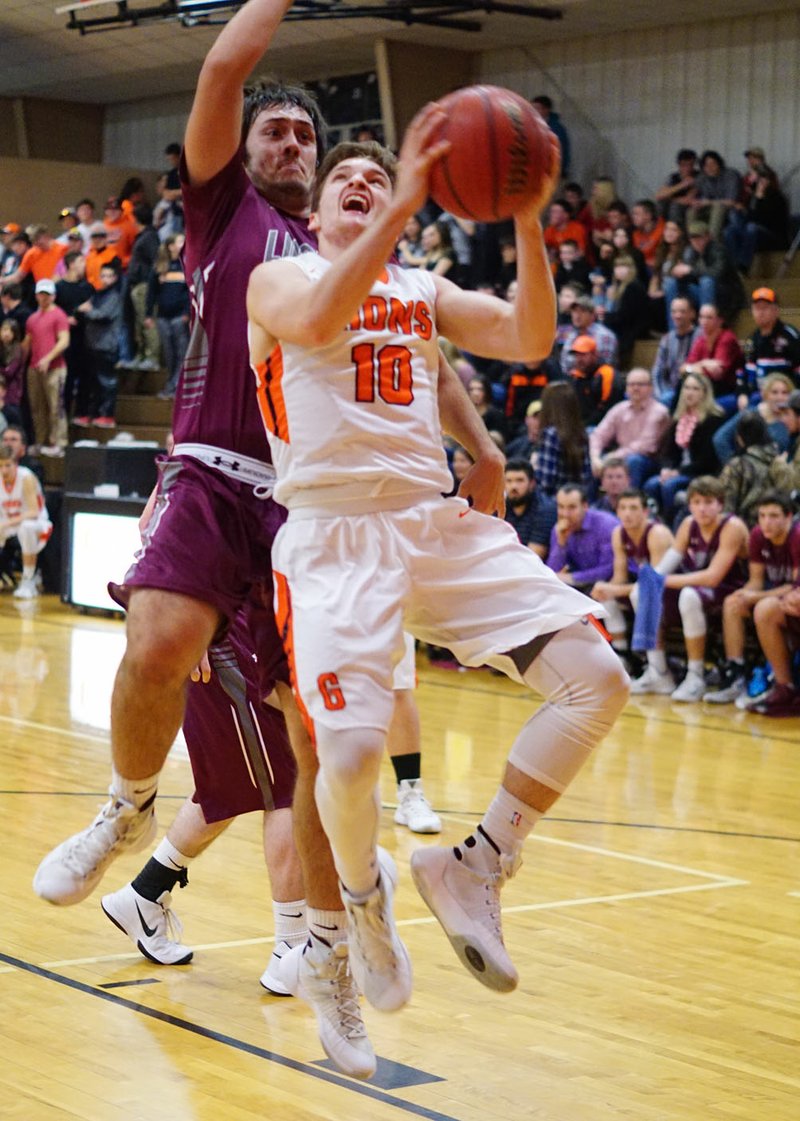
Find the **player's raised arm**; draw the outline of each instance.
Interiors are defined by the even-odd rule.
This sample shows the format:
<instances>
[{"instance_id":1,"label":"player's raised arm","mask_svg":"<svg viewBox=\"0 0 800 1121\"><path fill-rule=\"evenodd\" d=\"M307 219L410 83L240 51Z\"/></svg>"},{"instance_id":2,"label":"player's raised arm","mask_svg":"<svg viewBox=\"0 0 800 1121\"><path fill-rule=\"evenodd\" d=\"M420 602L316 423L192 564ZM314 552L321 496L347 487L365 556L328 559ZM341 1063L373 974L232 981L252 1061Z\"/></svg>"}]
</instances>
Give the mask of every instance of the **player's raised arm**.
<instances>
[{"instance_id":1,"label":"player's raised arm","mask_svg":"<svg viewBox=\"0 0 800 1121\"><path fill-rule=\"evenodd\" d=\"M292 0L249 0L223 29L208 53L201 69L185 136L184 149L191 184L199 186L208 181L230 161L240 145L243 98L243 84L268 48L285 14L291 6Z\"/></svg>"},{"instance_id":2,"label":"player's raised arm","mask_svg":"<svg viewBox=\"0 0 800 1121\"><path fill-rule=\"evenodd\" d=\"M556 294L542 233L541 214L548 202L559 177L558 142L553 137L554 150L551 174L542 179L536 193L515 216L518 292L514 305L495 297L462 290L443 277L434 277L438 288L437 307L437 323L440 332L460 347L478 355L512 361L542 361L552 351L556 322Z\"/></svg>"}]
</instances>

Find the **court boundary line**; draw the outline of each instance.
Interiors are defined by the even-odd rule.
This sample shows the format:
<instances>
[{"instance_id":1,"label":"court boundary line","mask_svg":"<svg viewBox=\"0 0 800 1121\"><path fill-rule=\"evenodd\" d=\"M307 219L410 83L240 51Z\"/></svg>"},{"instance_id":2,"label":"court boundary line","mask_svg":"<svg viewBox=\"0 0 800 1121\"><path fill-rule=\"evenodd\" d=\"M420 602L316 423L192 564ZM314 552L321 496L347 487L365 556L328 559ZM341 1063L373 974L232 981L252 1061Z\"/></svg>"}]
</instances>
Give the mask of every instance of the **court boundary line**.
<instances>
[{"instance_id":1,"label":"court boundary line","mask_svg":"<svg viewBox=\"0 0 800 1121\"><path fill-rule=\"evenodd\" d=\"M313 1064L293 1059L232 1036L152 1008L118 995L11 956L0 951L0 961L11 967L11 971L21 971L92 997L103 1000L124 1009L198 1036L207 1040L273 1063L284 1068L355 1093L430 1121L460 1121L455 1117L397 1097L366 1082L362 1083Z\"/></svg>"}]
</instances>

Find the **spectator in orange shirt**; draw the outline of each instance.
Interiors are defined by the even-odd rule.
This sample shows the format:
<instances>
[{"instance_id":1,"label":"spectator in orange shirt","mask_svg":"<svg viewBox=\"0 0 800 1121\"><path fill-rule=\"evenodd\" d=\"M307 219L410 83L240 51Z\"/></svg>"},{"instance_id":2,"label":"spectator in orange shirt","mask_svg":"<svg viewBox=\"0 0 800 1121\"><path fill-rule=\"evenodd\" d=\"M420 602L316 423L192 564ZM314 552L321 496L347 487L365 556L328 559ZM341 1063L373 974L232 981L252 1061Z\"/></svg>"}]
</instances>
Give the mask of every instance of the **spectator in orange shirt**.
<instances>
[{"instance_id":1,"label":"spectator in orange shirt","mask_svg":"<svg viewBox=\"0 0 800 1121\"><path fill-rule=\"evenodd\" d=\"M585 227L580 223L574 220L571 205L565 198L557 198L550 204L549 213L549 223L544 230L544 239L554 272L558 265L558 248L566 240L576 241L582 254L586 252L587 236Z\"/></svg>"},{"instance_id":2,"label":"spectator in orange shirt","mask_svg":"<svg viewBox=\"0 0 800 1121\"><path fill-rule=\"evenodd\" d=\"M66 245L59 243L52 238L46 226L38 225L31 232L32 245L23 256L16 271L4 279L4 286L20 283L27 275L32 274L34 281L54 278L56 267L67 250Z\"/></svg>"},{"instance_id":3,"label":"spectator in orange shirt","mask_svg":"<svg viewBox=\"0 0 800 1121\"><path fill-rule=\"evenodd\" d=\"M136 224L132 218L126 217L123 213L120 198L113 196L106 201L103 223L107 231L108 245L113 248L123 267L127 268L138 231Z\"/></svg>"},{"instance_id":4,"label":"spectator in orange shirt","mask_svg":"<svg viewBox=\"0 0 800 1121\"><path fill-rule=\"evenodd\" d=\"M108 243L108 232L103 222L96 222L90 228L90 240L91 246L86 256L85 277L96 291L101 291L100 272L103 266L119 259L116 248Z\"/></svg>"},{"instance_id":5,"label":"spectator in orange shirt","mask_svg":"<svg viewBox=\"0 0 800 1121\"><path fill-rule=\"evenodd\" d=\"M649 271L652 275L658 248L662 240L665 223L663 218L659 218L655 203L647 198L635 202L631 212L631 217L633 228L632 240L635 247L640 250L643 255Z\"/></svg>"}]
</instances>

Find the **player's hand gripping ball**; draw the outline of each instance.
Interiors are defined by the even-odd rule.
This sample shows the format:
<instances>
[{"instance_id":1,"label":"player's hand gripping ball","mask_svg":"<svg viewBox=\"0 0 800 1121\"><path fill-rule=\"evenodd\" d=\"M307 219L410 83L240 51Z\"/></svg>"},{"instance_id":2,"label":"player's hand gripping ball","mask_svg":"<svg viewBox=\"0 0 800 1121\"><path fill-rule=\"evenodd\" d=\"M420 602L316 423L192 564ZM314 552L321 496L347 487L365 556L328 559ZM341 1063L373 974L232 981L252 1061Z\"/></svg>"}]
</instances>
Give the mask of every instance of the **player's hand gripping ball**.
<instances>
[{"instance_id":1,"label":"player's hand gripping ball","mask_svg":"<svg viewBox=\"0 0 800 1121\"><path fill-rule=\"evenodd\" d=\"M451 148L432 168L429 191L436 203L452 215L482 222L497 222L511 217L541 190L542 180L552 174L557 158L551 132L533 106L520 95L499 86L478 85L460 89L438 100L446 114L439 137L451 141Z\"/></svg>"}]
</instances>

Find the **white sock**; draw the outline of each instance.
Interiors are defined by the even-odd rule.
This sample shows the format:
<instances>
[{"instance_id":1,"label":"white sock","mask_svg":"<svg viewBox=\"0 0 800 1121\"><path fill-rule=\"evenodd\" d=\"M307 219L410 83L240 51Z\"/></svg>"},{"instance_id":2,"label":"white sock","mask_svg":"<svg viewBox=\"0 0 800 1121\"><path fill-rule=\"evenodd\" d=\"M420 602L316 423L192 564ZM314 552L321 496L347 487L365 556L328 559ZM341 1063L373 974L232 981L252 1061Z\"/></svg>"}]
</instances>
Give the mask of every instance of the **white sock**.
<instances>
[{"instance_id":1,"label":"white sock","mask_svg":"<svg viewBox=\"0 0 800 1121\"><path fill-rule=\"evenodd\" d=\"M702 659L688 659L688 672L702 678L704 677L704 663Z\"/></svg>"},{"instance_id":2,"label":"white sock","mask_svg":"<svg viewBox=\"0 0 800 1121\"><path fill-rule=\"evenodd\" d=\"M32 581L35 576L35 565L24 565L22 572L22 579L26 581Z\"/></svg>"},{"instance_id":3,"label":"white sock","mask_svg":"<svg viewBox=\"0 0 800 1121\"><path fill-rule=\"evenodd\" d=\"M332 911L318 909L307 906L306 911L307 925L312 947L317 943L321 943L327 946L331 946L338 942L347 941L347 919L344 909Z\"/></svg>"},{"instance_id":4,"label":"white sock","mask_svg":"<svg viewBox=\"0 0 800 1121\"><path fill-rule=\"evenodd\" d=\"M660 674L666 674L668 669L665 652L662 650L647 651L647 657L648 665Z\"/></svg>"},{"instance_id":5,"label":"white sock","mask_svg":"<svg viewBox=\"0 0 800 1121\"><path fill-rule=\"evenodd\" d=\"M286 942L290 947L305 942L308 936L308 924L305 899L293 901L272 901L275 943Z\"/></svg>"},{"instance_id":6,"label":"white sock","mask_svg":"<svg viewBox=\"0 0 800 1121\"><path fill-rule=\"evenodd\" d=\"M138 809L147 808L155 799L160 775L160 771L153 775L142 779L127 779L120 775L113 767L111 789L115 795L133 805Z\"/></svg>"},{"instance_id":7,"label":"white sock","mask_svg":"<svg viewBox=\"0 0 800 1121\"><path fill-rule=\"evenodd\" d=\"M487 849L491 850L491 845L478 845L477 841L482 835L503 853L514 856L519 853L525 840L543 814L520 800L507 791L504 787L500 787L484 816L478 831L465 841L467 863L473 865L473 856L481 863L490 858ZM472 837L476 839L474 844L470 844Z\"/></svg>"},{"instance_id":8,"label":"white sock","mask_svg":"<svg viewBox=\"0 0 800 1121\"><path fill-rule=\"evenodd\" d=\"M194 858L187 856L181 852L171 843L169 839L165 836L152 854L152 858L156 860L165 867L173 871L177 871L187 868Z\"/></svg>"}]
</instances>

